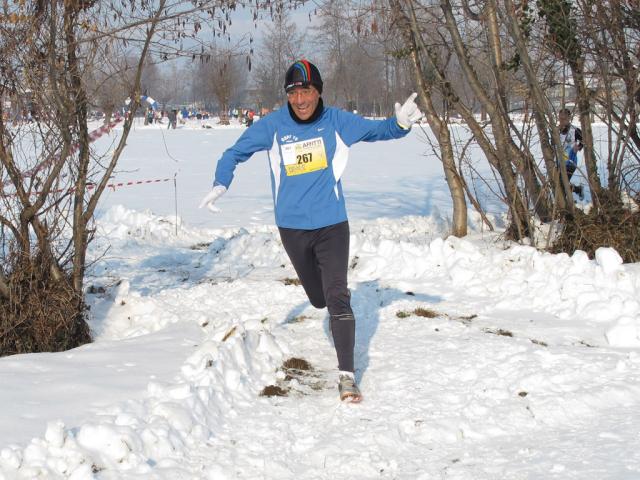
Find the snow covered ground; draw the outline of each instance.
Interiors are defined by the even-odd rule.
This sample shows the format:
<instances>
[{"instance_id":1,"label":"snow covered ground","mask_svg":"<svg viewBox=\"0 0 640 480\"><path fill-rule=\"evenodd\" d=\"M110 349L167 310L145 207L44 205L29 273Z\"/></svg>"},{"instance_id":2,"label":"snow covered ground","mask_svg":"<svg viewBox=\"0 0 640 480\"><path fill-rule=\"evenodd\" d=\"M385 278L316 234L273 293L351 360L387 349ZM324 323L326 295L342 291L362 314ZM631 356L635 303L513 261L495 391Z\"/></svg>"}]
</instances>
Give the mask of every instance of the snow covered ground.
<instances>
[{"instance_id":1,"label":"snow covered ground","mask_svg":"<svg viewBox=\"0 0 640 480\"><path fill-rule=\"evenodd\" d=\"M541 253L527 246L509 245L471 216L471 235L464 239L446 238L450 205L440 167L417 129L404 140L354 147L344 184L351 221L350 287L357 320L356 366L365 399L359 406L338 403L334 355L326 311L310 307L281 246L273 223L266 160L258 156L239 168L234 185L221 201L218 216L196 208L210 186L216 157L242 132L238 128L204 129L196 123L174 131L136 127L114 182L168 178L172 181L115 189L104 199L87 284L95 342L69 352L0 358L0 479L361 479L640 479L640 264L623 265L615 251L602 248L594 261L579 252L572 256ZM277 384L287 396L260 396L263 388ZM311 367L286 368L292 358L305 359ZM180 222L174 217L176 193ZM114 138L103 138L106 150Z\"/></svg>"}]
</instances>

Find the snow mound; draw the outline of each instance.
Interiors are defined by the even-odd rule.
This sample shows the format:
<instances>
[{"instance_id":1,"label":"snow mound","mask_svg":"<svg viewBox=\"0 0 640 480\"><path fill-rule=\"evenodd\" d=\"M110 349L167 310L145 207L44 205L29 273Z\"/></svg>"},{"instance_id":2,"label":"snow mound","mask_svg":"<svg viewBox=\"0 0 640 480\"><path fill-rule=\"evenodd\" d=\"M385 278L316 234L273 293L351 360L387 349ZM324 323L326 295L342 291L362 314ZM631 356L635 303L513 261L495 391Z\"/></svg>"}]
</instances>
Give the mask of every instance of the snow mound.
<instances>
[{"instance_id":1,"label":"snow mound","mask_svg":"<svg viewBox=\"0 0 640 480\"><path fill-rule=\"evenodd\" d=\"M400 281L418 281L422 278L441 277L443 283L449 283L478 298L496 298L496 307L517 310L525 304L538 311L549 313L561 320L578 318L586 322L603 324L602 335L611 346L630 346L630 341L629 328L640 328L640 279L633 266L624 265L618 253L612 248L598 248L595 260L589 260L585 252L577 251L572 255L543 253L530 246L514 245L501 249L476 240L472 235L470 239L448 238L436 238L426 245L424 241L399 241L385 238L380 234L370 235L356 235L352 245L352 255L358 258L354 276L361 282L383 277Z\"/></svg>"},{"instance_id":2,"label":"snow mound","mask_svg":"<svg viewBox=\"0 0 640 480\"><path fill-rule=\"evenodd\" d=\"M98 233L100 238L111 242L118 241L127 241L151 244L179 245L209 240L211 236L211 230L195 229L184 225L180 217L170 216L158 216L149 211L141 212L125 208L121 205L115 205L102 213L98 219Z\"/></svg>"},{"instance_id":3,"label":"snow mound","mask_svg":"<svg viewBox=\"0 0 640 480\"><path fill-rule=\"evenodd\" d=\"M99 413L94 421L86 423L75 429L67 429L62 422L54 421L48 424L44 438L36 438L25 448L10 446L0 451L0 479L66 478L75 480L95 478L95 474L104 470L139 475L174 469L180 466L180 459L191 449L206 443L226 416L239 404L255 401L259 391L265 384L275 381L275 365L280 362L284 352L274 337L257 322L239 322L230 331L226 326L212 330L204 342L185 363L177 380L171 383L150 382L144 399L113 406Z\"/></svg>"}]
</instances>

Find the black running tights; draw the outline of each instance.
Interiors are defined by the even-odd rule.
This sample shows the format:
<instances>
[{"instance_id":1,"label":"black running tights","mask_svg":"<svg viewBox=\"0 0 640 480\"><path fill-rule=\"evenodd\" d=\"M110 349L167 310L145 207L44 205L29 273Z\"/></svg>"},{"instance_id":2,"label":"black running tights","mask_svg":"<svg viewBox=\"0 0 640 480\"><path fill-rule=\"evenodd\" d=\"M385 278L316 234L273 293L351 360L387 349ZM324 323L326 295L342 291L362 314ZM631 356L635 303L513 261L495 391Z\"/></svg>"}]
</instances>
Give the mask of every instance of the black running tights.
<instances>
[{"instance_id":1,"label":"black running tights","mask_svg":"<svg viewBox=\"0 0 640 480\"><path fill-rule=\"evenodd\" d=\"M337 354L339 370L354 372L355 319L350 304L350 294L347 284L347 278L349 251L349 222L341 223L313 230L279 228L281 240L305 291L312 305L317 308L327 307L330 317L330 326Z\"/></svg>"}]
</instances>

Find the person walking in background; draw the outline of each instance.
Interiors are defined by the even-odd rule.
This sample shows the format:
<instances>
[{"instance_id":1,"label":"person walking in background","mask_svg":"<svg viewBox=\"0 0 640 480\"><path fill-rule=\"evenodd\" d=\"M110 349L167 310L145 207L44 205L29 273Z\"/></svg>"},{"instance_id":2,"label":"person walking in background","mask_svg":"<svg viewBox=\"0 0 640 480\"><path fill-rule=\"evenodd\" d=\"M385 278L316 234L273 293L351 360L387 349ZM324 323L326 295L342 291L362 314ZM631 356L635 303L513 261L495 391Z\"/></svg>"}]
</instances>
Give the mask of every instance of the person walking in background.
<instances>
[{"instance_id":1,"label":"person walking in background","mask_svg":"<svg viewBox=\"0 0 640 480\"><path fill-rule=\"evenodd\" d=\"M144 125L154 124L153 123L153 119L154 117L152 108L148 108L146 112L145 120Z\"/></svg>"},{"instance_id":2,"label":"person walking in background","mask_svg":"<svg viewBox=\"0 0 640 480\"><path fill-rule=\"evenodd\" d=\"M261 119L244 131L236 143L225 151L217 163L213 187L199 205L217 211L215 203L227 190L232 182L237 165L261 150L268 152L276 222L284 248L290 259L311 304L317 308L327 307L330 317L330 327L338 359L340 400L356 402L362 399L354 374L355 319L351 306L347 278L349 251L349 227L341 179L347 164L349 148L357 142L368 142L401 138L408 134L413 123L421 118L422 114L415 103L416 93L412 94L403 104L395 103L395 116L386 120L369 120L337 108L324 106L322 98L323 82L318 68L307 60L299 60L290 66L285 75L284 89L288 100L285 106Z\"/></svg>"},{"instance_id":3,"label":"person walking in background","mask_svg":"<svg viewBox=\"0 0 640 480\"><path fill-rule=\"evenodd\" d=\"M168 114L168 121L169 121L168 125L168 129L175 129L177 125L177 119L178 113L177 109L172 109Z\"/></svg>"},{"instance_id":4,"label":"person walking in background","mask_svg":"<svg viewBox=\"0 0 640 480\"><path fill-rule=\"evenodd\" d=\"M255 111L254 113L253 109L249 109L246 116L247 120L246 121L246 125L247 127L251 127L253 123L254 119Z\"/></svg>"},{"instance_id":5,"label":"person walking in background","mask_svg":"<svg viewBox=\"0 0 640 480\"><path fill-rule=\"evenodd\" d=\"M558 117L560 138L564 156L563 157L569 182L577 168L578 160L578 152L583 149L582 136L581 129L571 124L572 115L570 109L564 108L560 110ZM584 200L584 193L583 186L571 184L572 192L577 194L580 200Z\"/></svg>"}]
</instances>

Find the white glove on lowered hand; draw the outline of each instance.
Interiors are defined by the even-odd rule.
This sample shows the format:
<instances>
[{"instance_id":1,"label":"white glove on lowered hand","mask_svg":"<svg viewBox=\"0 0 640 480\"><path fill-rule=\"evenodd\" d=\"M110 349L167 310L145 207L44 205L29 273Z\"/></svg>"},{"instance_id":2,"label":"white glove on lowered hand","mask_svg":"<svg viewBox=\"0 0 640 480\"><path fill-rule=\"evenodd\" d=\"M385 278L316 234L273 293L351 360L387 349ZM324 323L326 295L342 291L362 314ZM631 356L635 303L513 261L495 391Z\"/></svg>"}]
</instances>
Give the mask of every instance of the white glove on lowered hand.
<instances>
[{"instance_id":1,"label":"white glove on lowered hand","mask_svg":"<svg viewBox=\"0 0 640 480\"><path fill-rule=\"evenodd\" d=\"M397 122L402 129L409 129L413 123L421 119L423 115L414 100L417 96L417 93L413 92L401 106L400 103L395 103L395 114Z\"/></svg>"},{"instance_id":2,"label":"white glove on lowered hand","mask_svg":"<svg viewBox=\"0 0 640 480\"><path fill-rule=\"evenodd\" d=\"M226 186L220 185L215 185L212 189L203 199L199 206L199 208L207 207L210 211L215 213L221 210L214 205L218 198L224 194L227 190Z\"/></svg>"}]
</instances>

